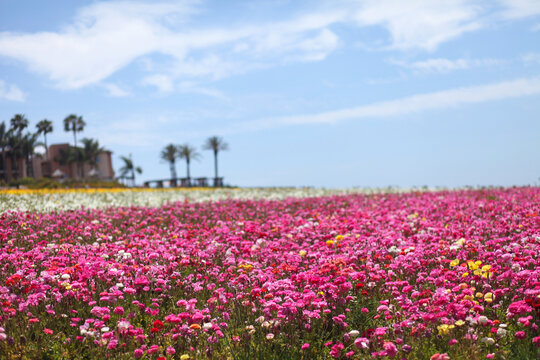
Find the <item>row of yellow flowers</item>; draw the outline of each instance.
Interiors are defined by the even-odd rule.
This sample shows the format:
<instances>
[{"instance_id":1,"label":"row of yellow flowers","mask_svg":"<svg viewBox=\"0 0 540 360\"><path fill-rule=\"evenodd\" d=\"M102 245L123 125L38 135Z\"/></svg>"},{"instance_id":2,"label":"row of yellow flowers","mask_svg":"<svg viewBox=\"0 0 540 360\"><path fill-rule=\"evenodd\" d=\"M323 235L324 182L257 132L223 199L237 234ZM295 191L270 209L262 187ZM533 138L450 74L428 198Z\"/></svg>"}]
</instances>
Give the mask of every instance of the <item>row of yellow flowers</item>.
<instances>
[{"instance_id":1,"label":"row of yellow flowers","mask_svg":"<svg viewBox=\"0 0 540 360\"><path fill-rule=\"evenodd\" d=\"M151 192L174 191L210 191L214 188L195 187L190 188L79 188L57 189L0 189L0 195L6 194L7 195L41 195L56 194L79 193L110 193L133 192Z\"/></svg>"}]
</instances>

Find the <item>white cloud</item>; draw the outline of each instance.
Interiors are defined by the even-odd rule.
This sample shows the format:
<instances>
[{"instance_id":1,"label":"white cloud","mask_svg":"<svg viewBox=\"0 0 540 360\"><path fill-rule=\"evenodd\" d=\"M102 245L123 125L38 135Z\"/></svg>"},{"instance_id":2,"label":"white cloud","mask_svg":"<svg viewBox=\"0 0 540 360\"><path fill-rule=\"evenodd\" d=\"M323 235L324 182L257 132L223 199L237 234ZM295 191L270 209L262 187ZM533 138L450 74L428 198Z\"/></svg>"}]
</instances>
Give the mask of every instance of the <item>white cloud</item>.
<instances>
[{"instance_id":1,"label":"white cloud","mask_svg":"<svg viewBox=\"0 0 540 360\"><path fill-rule=\"evenodd\" d=\"M418 48L432 50L442 43L481 26L477 19L479 8L463 0L444 2L428 0L382 0L350 1L326 1L321 6L290 16L287 20L237 26L233 23L219 27L197 26L197 16L202 10L195 1L184 1L177 3L147 3L123 1L95 3L81 9L71 25L57 32L44 32L21 34L5 32L0 34L0 55L17 59L27 64L31 70L45 75L61 88L74 89L101 82L136 59L153 54L162 54L168 59L159 67L161 71L145 76L143 83L154 85L163 92L171 91L174 80L203 79L214 80L253 70L290 62L323 60L340 45L340 39L329 27L339 24L361 27L378 26L388 31L392 40L386 46L399 49Z\"/></svg>"},{"instance_id":2,"label":"white cloud","mask_svg":"<svg viewBox=\"0 0 540 360\"><path fill-rule=\"evenodd\" d=\"M108 91L108 95L111 97L126 97L131 95L130 91L116 84L110 83L105 83L101 85Z\"/></svg>"},{"instance_id":3,"label":"white cloud","mask_svg":"<svg viewBox=\"0 0 540 360\"><path fill-rule=\"evenodd\" d=\"M418 48L433 50L442 43L455 38L466 32L479 29L482 25L479 19L481 8L477 6L475 1L460 0L446 1L422 0L367 0L360 2L360 8L353 14L354 19L361 25L376 25L384 27L390 34L392 39L391 48L403 49Z\"/></svg>"},{"instance_id":4,"label":"white cloud","mask_svg":"<svg viewBox=\"0 0 540 360\"><path fill-rule=\"evenodd\" d=\"M7 84L4 80L0 80L0 100L2 99L12 101L22 102L25 101L26 95L24 92L15 85L11 84Z\"/></svg>"},{"instance_id":5,"label":"white cloud","mask_svg":"<svg viewBox=\"0 0 540 360\"><path fill-rule=\"evenodd\" d=\"M316 114L300 115L260 120L238 124L231 132L252 131L257 131L276 127L307 124L332 124L348 120L358 120L368 118L379 118L400 116L412 113L431 110L452 108L464 105L508 99L540 94L540 77L513 80L491 84L458 88L431 93L415 95L399 99L374 103L357 107L338 110Z\"/></svg>"},{"instance_id":6,"label":"white cloud","mask_svg":"<svg viewBox=\"0 0 540 360\"><path fill-rule=\"evenodd\" d=\"M524 62L529 64L533 63L537 63L540 64L540 53L529 53L527 54L522 56L523 63Z\"/></svg>"},{"instance_id":7,"label":"white cloud","mask_svg":"<svg viewBox=\"0 0 540 360\"><path fill-rule=\"evenodd\" d=\"M174 91L174 85L173 80L170 75L160 74L156 74L154 75L148 76L143 79L142 82L143 85L150 85L156 87L160 93L168 93Z\"/></svg>"},{"instance_id":8,"label":"white cloud","mask_svg":"<svg viewBox=\"0 0 540 360\"><path fill-rule=\"evenodd\" d=\"M527 17L536 15L540 14L540 1L536 0L498 0L504 8L503 12L503 16L507 18L514 19Z\"/></svg>"},{"instance_id":9,"label":"white cloud","mask_svg":"<svg viewBox=\"0 0 540 360\"><path fill-rule=\"evenodd\" d=\"M493 59L464 59L462 58L453 60L444 58L432 58L426 60L411 62L407 62L395 60L390 60L389 62L403 67L412 69L421 72L433 72L444 73L459 70L469 69L475 67L483 67L503 64L503 60Z\"/></svg>"}]
</instances>

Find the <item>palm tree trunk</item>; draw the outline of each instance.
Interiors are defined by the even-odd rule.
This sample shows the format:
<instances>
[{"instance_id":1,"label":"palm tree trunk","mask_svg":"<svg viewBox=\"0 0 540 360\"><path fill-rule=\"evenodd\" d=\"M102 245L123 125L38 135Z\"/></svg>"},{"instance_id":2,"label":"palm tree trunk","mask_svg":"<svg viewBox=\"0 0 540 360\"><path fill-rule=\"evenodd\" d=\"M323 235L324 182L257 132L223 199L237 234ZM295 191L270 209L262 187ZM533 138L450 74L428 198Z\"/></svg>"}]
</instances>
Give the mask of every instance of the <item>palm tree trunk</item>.
<instances>
[{"instance_id":1,"label":"palm tree trunk","mask_svg":"<svg viewBox=\"0 0 540 360\"><path fill-rule=\"evenodd\" d=\"M174 162L170 162L171 179L171 180L174 179L174 181L177 177L176 173L175 164Z\"/></svg>"},{"instance_id":2,"label":"palm tree trunk","mask_svg":"<svg viewBox=\"0 0 540 360\"><path fill-rule=\"evenodd\" d=\"M15 154L14 150L12 148L12 156L11 154L12 159L11 170L12 178L16 180L17 178L18 180L18 174L17 157Z\"/></svg>"},{"instance_id":3,"label":"palm tree trunk","mask_svg":"<svg viewBox=\"0 0 540 360\"><path fill-rule=\"evenodd\" d=\"M215 179L219 178L218 177L218 157L217 159L218 152L216 151L214 151L214 157L215 173Z\"/></svg>"},{"instance_id":4,"label":"palm tree trunk","mask_svg":"<svg viewBox=\"0 0 540 360\"><path fill-rule=\"evenodd\" d=\"M48 150L47 142L46 133L44 133L44 142L46 150L46 160L49 161L49 148Z\"/></svg>"},{"instance_id":5,"label":"palm tree trunk","mask_svg":"<svg viewBox=\"0 0 540 360\"><path fill-rule=\"evenodd\" d=\"M190 176L190 161L188 160L186 160L187 168L187 176L189 182Z\"/></svg>"},{"instance_id":6,"label":"palm tree trunk","mask_svg":"<svg viewBox=\"0 0 540 360\"><path fill-rule=\"evenodd\" d=\"M6 160L7 162L5 151L5 147L3 147L2 150L2 156L3 174L4 180L7 184L8 179L7 176L7 165Z\"/></svg>"}]
</instances>

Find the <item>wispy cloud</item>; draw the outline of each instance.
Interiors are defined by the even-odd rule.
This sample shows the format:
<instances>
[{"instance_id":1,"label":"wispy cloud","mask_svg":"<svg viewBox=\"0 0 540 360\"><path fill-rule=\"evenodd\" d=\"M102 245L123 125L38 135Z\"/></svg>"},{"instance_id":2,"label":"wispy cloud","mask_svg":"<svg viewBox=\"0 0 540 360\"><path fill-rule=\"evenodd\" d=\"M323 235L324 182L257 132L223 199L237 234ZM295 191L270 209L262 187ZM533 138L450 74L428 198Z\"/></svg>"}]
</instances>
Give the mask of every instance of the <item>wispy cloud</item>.
<instances>
[{"instance_id":1,"label":"wispy cloud","mask_svg":"<svg viewBox=\"0 0 540 360\"><path fill-rule=\"evenodd\" d=\"M0 80L0 100L4 100L21 102L25 101L26 97L26 94L19 88L15 85L11 84L7 84L4 80Z\"/></svg>"},{"instance_id":2,"label":"wispy cloud","mask_svg":"<svg viewBox=\"0 0 540 360\"><path fill-rule=\"evenodd\" d=\"M522 56L522 61L526 63L527 64L540 64L540 53L529 53Z\"/></svg>"},{"instance_id":3,"label":"wispy cloud","mask_svg":"<svg viewBox=\"0 0 540 360\"><path fill-rule=\"evenodd\" d=\"M348 120L357 120L375 118L396 117L413 113L431 110L454 108L459 106L515 98L540 94L540 76L531 78L522 78L509 81L477 86L464 87L417 95L350 108L314 114L289 116L269 119L265 119L237 124L236 128L232 126L228 132L258 131L266 129L285 126L315 124L333 124Z\"/></svg>"},{"instance_id":4,"label":"wispy cloud","mask_svg":"<svg viewBox=\"0 0 540 360\"><path fill-rule=\"evenodd\" d=\"M148 64L155 60L160 64L140 69L143 84L156 86L163 93L175 91L177 82L199 80L211 81L263 68L295 62L322 61L344 43L334 28L337 24L354 28L379 27L390 35L383 43L374 46L396 50L435 50L440 44L486 25L481 21L483 8L475 1L458 0L445 2L428 0L373 0L357 1L349 0L321 1L281 21L259 22L238 26L231 18L230 23L218 26L198 25L197 18L205 9L199 1L186 1L161 3L123 1L94 3L81 9L70 25L56 32L18 33L0 32L0 55L23 61L31 71L46 75L56 86L66 89L74 89L103 82L110 76L139 58L147 58L154 54L161 54L160 60L146 59ZM532 7L516 7L515 16L536 10ZM105 86L111 96L120 95L121 91Z\"/></svg>"},{"instance_id":5,"label":"wispy cloud","mask_svg":"<svg viewBox=\"0 0 540 360\"><path fill-rule=\"evenodd\" d=\"M500 65L505 62L503 60L495 59L467 59L461 58L457 59L435 58L431 58L429 59L412 62L401 61L392 59L389 62L393 64L420 72L430 72L445 73L457 70L463 70L478 67L482 67Z\"/></svg>"},{"instance_id":6,"label":"wispy cloud","mask_svg":"<svg viewBox=\"0 0 540 360\"><path fill-rule=\"evenodd\" d=\"M540 14L540 2L537 0L498 0L504 8L502 12L503 16L511 19L528 17L533 16Z\"/></svg>"},{"instance_id":7,"label":"wispy cloud","mask_svg":"<svg viewBox=\"0 0 540 360\"><path fill-rule=\"evenodd\" d=\"M108 91L108 95L111 97L126 97L131 95L130 91L116 84L110 83L103 83L102 86Z\"/></svg>"}]
</instances>

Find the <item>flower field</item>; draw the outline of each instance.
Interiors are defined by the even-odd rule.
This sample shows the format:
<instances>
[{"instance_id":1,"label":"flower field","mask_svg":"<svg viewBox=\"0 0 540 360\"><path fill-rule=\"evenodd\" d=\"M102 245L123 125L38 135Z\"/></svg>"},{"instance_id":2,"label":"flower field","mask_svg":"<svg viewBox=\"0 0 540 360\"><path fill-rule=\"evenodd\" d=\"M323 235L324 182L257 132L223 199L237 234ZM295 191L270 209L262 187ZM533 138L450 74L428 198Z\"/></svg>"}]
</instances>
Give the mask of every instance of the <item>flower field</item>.
<instances>
[{"instance_id":1,"label":"flower field","mask_svg":"<svg viewBox=\"0 0 540 360\"><path fill-rule=\"evenodd\" d=\"M534 359L540 356L540 188L524 188L395 193L311 192L280 194L268 190L268 196L233 189L221 195L208 191L195 198L165 191L44 194L1 194L0 225L0 359L368 359ZM76 210L64 210L63 203Z\"/></svg>"},{"instance_id":2,"label":"flower field","mask_svg":"<svg viewBox=\"0 0 540 360\"><path fill-rule=\"evenodd\" d=\"M187 189L175 188L135 188L131 189L119 188L108 188L106 189L48 189L32 190L24 189L0 190L0 213L12 210L27 211L49 211L78 209L82 207L89 209L104 208L114 206L148 206L155 207L172 202L184 201L193 202L216 201L228 199L267 199L276 200L294 197L312 197L361 193L402 192L407 190L389 188L381 189L326 189L304 188L227 188L223 189L201 188L191 188Z\"/></svg>"}]
</instances>

